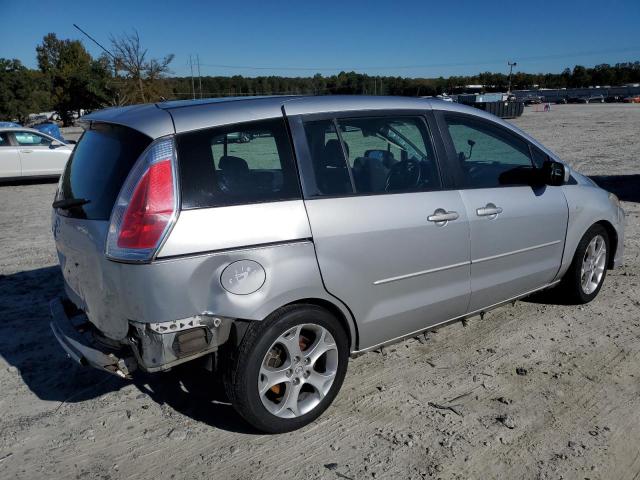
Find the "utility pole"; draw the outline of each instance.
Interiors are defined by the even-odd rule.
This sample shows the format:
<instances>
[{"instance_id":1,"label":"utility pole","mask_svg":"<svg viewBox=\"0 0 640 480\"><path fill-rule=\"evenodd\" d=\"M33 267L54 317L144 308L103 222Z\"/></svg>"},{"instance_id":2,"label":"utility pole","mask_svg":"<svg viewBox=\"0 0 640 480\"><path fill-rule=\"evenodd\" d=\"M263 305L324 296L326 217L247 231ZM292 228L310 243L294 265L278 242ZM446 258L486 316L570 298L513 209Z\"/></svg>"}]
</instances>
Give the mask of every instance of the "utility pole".
<instances>
[{"instance_id":1,"label":"utility pole","mask_svg":"<svg viewBox=\"0 0 640 480\"><path fill-rule=\"evenodd\" d=\"M195 86L194 81L193 66L192 57L190 54L189 58L189 62L191 75L192 98L193 99L195 100Z\"/></svg>"},{"instance_id":2,"label":"utility pole","mask_svg":"<svg viewBox=\"0 0 640 480\"><path fill-rule=\"evenodd\" d=\"M200 98L203 98L202 89L201 74L200 69L199 54L197 54L197 70L199 81L199 88Z\"/></svg>"},{"instance_id":3,"label":"utility pole","mask_svg":"<svg viewBox=\"0 0 640 480\"><path fill-rule=\"evenodd\" d=\"M506 93L510 94L511 92L511 85L512 71L514 66L517 66L517 62L509 62L508 60L508 64L510 68L508 83L508 92Z\"/></svg>"}]
</instances>

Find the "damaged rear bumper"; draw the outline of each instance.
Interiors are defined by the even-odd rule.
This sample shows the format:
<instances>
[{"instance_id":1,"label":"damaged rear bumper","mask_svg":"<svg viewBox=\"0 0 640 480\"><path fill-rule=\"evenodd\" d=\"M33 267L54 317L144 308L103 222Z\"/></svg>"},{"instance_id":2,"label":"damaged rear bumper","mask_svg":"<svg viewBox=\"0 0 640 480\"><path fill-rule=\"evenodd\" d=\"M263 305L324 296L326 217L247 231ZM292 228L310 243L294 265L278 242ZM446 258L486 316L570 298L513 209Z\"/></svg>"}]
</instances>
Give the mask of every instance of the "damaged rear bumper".
<instances>
[{"instance_id":1,"label":"damaged rear bumper","mask_svg":"<svg viewBox=\"0 0 640 480\"><path fill-rule=\"evenodd\" d=\"M57 298L50 302L50 307L52 319L50 326L57 340L71 359L84 366L90 366L124 378L131 378L131 373L137 368L137 363L133 355L123 354L124 350L112 350L96 343L93 337L86 318L79 315L70 317L61 298Z\"/></svg>"},{"instance_id":2,"label":"damaged rear bumper","mask_svg":"<svg viewBox=\"0 0 640 480\"><path fill-rule=\"evenodd\" d=\"M81 365L93 367L124 378L131 378L131 373L138 368L146 372L166 371L177 365L199 358L217 351L219 346L228 340L233 319L218 317L208 313L181 320L158 323L142 323L129 321L129 333L125 339L117 341L106 338L89 320L86 315L67 299L58 298L50 302L52 320L50 325L55 337L69 357Z\"/></svg>"}]
</instances>

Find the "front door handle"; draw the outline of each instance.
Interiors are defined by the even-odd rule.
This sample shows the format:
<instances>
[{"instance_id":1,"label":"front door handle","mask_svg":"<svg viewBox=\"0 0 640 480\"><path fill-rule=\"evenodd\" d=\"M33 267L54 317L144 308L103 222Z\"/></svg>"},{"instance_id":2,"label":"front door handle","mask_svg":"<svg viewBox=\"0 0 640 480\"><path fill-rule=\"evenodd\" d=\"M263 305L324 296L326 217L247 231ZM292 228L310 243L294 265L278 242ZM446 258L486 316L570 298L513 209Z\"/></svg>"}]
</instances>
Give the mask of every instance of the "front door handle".
<instances>
[{"instance_id":1,"label":"front door handle","mask_svg":"<svg viewBox=\"0 0 640 480\"><path fill-rule=\"evenodd\" d=\"M27 149L23 149L19 151L21 151L21 153L32 153L33 151L34 150Z\"/></svg>"},{"instance_id":2,"label":"front door handle","mask_svg":"<svg viewBox=\"0 0 640 480\"><path fill-rule=\"evenodd\" d=\"M449 221L455 220L459 218L459 214L454 211L447 211L441 208L439 208L434 211L434 213L426 218L428 221L436 223L436 225L441 226L445 225Z\"/></svg>"},{"instance_id":3,"label":"front door handle","mask_svg":"<svg viewBox=\"0 0 640 480\"><path fill-rule=\"evenodd\" d=\"M479 208L476 211L477 215L480 216L488 216L494 218L499 214L503 213L503 209L500 207L498 207L492 203L488 203L485 207Z\"/></svg>"}]
</instances>

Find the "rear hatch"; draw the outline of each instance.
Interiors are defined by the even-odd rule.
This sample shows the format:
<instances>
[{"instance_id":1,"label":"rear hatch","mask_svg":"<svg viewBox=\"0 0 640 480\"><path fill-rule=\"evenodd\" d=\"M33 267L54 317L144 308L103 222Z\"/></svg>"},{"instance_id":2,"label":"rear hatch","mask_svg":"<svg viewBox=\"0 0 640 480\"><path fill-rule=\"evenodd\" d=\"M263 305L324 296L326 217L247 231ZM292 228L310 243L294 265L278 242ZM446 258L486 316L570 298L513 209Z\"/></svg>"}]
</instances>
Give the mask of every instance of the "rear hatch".
<instances>
[{"instance_id":1,"label":"rear hatch","mask_svg":"<svg viewBox=\"0 0 640 480\"><path fill-rule=\"evenodd\" d=\"M120 340L126 336L128 328L127 320L117 313L115 293L120 286L110 284L118 281L115 264L105 258L105 243L112 209L122 186L133 165L148 145L152 142L151 138L129 127L107 123L93 122L84 132L68 162L59 184L55 201L67 201L67 207L54 209L53 220L53 233L68 296L107 337Z\"/></svg>"}]
</instances>

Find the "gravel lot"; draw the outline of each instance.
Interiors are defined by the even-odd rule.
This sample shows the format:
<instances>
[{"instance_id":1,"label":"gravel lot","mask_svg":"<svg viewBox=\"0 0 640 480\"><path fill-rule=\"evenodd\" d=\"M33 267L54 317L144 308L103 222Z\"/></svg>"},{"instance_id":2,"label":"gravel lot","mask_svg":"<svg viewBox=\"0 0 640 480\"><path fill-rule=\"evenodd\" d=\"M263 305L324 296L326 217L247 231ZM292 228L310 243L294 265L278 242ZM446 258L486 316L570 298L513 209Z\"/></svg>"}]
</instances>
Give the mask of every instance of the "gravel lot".
<instances>
[{"instance_id":1,"label":"gravel lot","mask_svg":"<svg viewBox=\"0 0 640 480\"><path fill-rule=\"evenodd\" d=\"M130 479L151 478L263 479L461 478L591 479L640 478L640 105L554 105L548 114L528 108L516 124L545 143L582 172L596 177L622 196L628 217L625 266L610 273L598 298L586 307L550 305L531 299L446 328L351 361L345 383L334 405L314 424L301 431L278 436L259 435L241 421L208 378L184 369L160 376L141 376L132 383L73 365L62 353L48 327L48 300L60 292L61 280L49 227L50 206L56 183L1 186L0 196L0 479L76 478ZM433 406L453 406L449 411Z\"/></svg>"}]
</instances>

